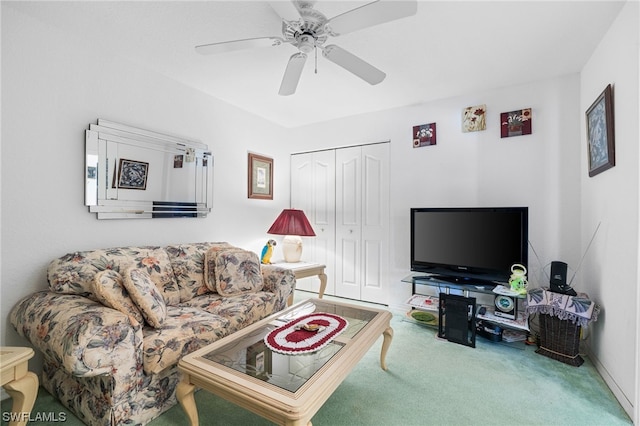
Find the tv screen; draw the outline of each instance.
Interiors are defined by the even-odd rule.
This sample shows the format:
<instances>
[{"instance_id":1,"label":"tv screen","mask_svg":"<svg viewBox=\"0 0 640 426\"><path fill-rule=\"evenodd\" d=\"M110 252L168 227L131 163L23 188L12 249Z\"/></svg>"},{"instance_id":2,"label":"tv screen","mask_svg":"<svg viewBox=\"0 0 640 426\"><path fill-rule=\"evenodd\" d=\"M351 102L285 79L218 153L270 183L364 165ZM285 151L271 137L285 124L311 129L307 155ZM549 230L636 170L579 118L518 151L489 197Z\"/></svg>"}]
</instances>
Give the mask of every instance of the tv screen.
<instances>
[{"instance_id":1,"label":"tv screen","mask_svg":"<svg viewBox=\"0 0 640 426\"><path fill-rule=\"evenodd\" d=\"M475 280L501 282L507 282L511 274L511 265L518 263L527 266L528 260L528 207L501 207L497 208L411 208L411 270L446 277L454 277L456 282L460 280Z\"/></svg>"}]
</instances>

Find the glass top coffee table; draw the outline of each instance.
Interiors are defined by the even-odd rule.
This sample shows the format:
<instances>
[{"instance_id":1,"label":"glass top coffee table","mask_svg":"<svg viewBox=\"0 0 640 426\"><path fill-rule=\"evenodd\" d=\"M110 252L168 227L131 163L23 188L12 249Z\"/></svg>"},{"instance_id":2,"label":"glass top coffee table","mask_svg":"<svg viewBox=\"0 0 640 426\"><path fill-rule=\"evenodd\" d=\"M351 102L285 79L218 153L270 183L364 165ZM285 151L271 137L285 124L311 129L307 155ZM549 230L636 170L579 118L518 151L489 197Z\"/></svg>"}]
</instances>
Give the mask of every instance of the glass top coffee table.
<instances>
[{"instance_id":1,"label":"glass top coffee table","mask_svg":"<svg viewBox=\"0 0 640 426\"><path fill-rule=\"evenodd\" d=\"M385 357L394 333L390 325L391 313L384 310L319 299L309 299L268 317L184 357L178 365L184 376L177 389L177 397L192 425L198 425L198 416L193 392L197 388L202 388L278 424L287 425L311 425L311 419L358 362L380 337L384 336L380 358L381 368L386 371ZM265 337L273 331L310 314L328 314L346 320L347 326L332 340L313 352L298 354L288 354L273 350L265 343ZM325 333L324 328L316 333Z\"/></svg>"}]
</instances>

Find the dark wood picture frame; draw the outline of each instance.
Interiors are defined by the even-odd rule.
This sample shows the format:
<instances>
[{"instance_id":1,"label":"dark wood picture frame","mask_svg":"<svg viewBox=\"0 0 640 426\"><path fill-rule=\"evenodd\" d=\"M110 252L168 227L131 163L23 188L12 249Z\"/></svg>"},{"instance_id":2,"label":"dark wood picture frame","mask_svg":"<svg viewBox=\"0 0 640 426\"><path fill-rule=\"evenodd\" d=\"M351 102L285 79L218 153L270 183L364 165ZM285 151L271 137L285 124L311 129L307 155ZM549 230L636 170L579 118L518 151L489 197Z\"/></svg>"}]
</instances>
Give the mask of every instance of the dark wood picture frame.
<instances>
[{"instance_id":1,"label":"dark wood picture frame","mask_svg":"<svg viewBox=\"0 0 640 426\"><path fill-rule=\"evenodd\" d=\"M144 162L125 159L120 159L118 174L118 188L125 189L146 190L149 164L148 162Z\"/></svg>"},{"instance_id":2,"label":"dark wood picture frame","mask_svg":"<svg viewBox=\"0 0 640 426\"><path fill-rule=\"evenodd\" d=\"M589 176L592 177L602 172L615 166L614 114L613 107L613 96L610 83L586 111L586 118L589 171Z\"/></svg>"},{"instance_id":3,"label":"dark wood picture frame","mask_svg":"<svg viewBox=\"0 0 640 426\"><path fill-rule=\"evenodd\" d=\"M268 157L262 156L257 154L249 153L248 156L248 198L257 199L264 199L273 200L273 159Z\"/></svg>"}]
</instances>

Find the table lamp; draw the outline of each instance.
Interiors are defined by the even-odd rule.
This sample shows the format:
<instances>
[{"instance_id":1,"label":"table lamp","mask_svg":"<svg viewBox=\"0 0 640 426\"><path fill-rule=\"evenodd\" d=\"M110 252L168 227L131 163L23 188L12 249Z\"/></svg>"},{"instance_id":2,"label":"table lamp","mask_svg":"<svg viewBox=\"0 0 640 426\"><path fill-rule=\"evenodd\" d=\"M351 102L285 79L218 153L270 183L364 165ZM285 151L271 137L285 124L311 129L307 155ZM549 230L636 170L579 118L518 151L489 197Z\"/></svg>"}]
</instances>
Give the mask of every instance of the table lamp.
<instances>
[{"instance_id":1,"label":"table lamp","mask_svg":"<svg viewBox=\"0 0 640 426\"><path fill-rule=\"evenodd\" d=\"M302 254L302 241L301 236L314 236L316 235L311 226L303 211L294 209L284 209L272 225L268 231L269 234L281 235L285 235L282 242L282 249L285 261L289 263L295 262L299 262Z\"/></svg>"}]
</instances>

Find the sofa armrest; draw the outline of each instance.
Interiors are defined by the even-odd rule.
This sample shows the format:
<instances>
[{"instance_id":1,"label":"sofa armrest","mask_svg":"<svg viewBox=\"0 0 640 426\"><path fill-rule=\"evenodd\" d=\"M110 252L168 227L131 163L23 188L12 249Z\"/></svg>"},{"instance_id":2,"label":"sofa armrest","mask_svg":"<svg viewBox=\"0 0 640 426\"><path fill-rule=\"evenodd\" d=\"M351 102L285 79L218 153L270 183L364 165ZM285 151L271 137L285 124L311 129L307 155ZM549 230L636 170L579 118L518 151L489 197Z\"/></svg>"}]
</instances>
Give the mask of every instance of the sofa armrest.
<instances>
[{"instance_id":1,"label":"sofa armrest","mask_svg":"<svg viewBox=\"0 0 640 426\"><path fill-rule=\"evenodd\" d=\"M277 296L276 310L281 310L285 308L289 297L293 292L295 288L296 280L295 276L292 270L272 265L262 264L261 267L264 283L263 290L275 293Z\"/></svg>"},{"instance_id":2,"label":"sofa armrest","mask_svg":"<svg viewBox=\"0 0 640 426\"><path fill-rule=\"evenodd\" d=\"M142 325L122 313L81 296L60 294L42 290L23 299L11 310L10 320L17 332L28 340L32 345L73 375L83 377L111 374L117 371L127 374L134 372L142 366Z\"/></svg>"}]
</instances>

